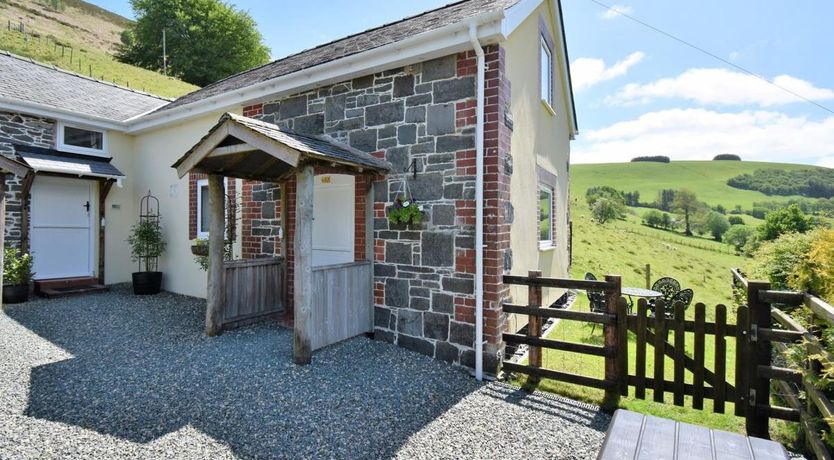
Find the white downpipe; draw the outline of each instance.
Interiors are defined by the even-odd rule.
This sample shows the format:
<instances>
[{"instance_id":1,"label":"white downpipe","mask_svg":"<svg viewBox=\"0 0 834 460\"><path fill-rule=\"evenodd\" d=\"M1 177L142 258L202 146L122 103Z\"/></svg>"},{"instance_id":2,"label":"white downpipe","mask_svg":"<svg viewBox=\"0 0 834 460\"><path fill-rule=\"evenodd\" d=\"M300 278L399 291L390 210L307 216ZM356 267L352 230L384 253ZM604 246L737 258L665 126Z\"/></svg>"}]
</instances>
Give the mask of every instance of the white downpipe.
<instances>
[{"instance_id":1,"label":"white downpipe","mask_svg":"<svg viewBox=\"0 0 834 460\"><path fill-rule=\"evenodd\" d=\"M469 26L470 40L477 56L477 88L476 111L476 189L475 193L476 209L475 252L475 302L476 306L475 323L475 376L478 381L483 380L483 349L484 345L483 334L483 230L484 218L483 214L484 142L484 97L485 75L485 59L483 50L477 36L477 24L473 22Z\"/></svg>"}]
</instances>

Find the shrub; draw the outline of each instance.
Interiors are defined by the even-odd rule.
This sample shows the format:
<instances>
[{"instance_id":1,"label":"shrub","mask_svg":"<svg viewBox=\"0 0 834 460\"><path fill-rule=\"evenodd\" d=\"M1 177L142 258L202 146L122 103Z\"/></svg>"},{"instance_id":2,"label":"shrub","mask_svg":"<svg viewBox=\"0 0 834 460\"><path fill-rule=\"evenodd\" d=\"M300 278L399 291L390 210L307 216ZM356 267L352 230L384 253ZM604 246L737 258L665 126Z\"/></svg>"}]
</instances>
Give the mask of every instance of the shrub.
<instances>
[{"instance_id":1,"label":"shrub","mask_svg":"<svg viewBox=\"0 0 834 460\"><path fill-rule=\"evenodd\" d=\"M759 236L761 240L766 241L774 240L783 234L794 232L805 233L809 231L813 226L813 221L810 217L805 215L797 205L793 204L785 208L770 212L766 214L764 223L758 227Z\"/></svg>"},{"instance_id":2,"label":"shrub","mask_svg":"<svg viewBox=\"0 0 834 460\"><path fill-rule=\"evenodd\" d=\"M603 224L609 221L620 217L623 213L623 209L622 205L608 198L601 198L596 201L592 208L592 216L598 223Z\"/></svg>"},{"instance_id":3,"label":"shrub","mask_svg":"<svg viewBox=\"0 0 834 460\"><path fill-rule=\"evenodd\" d=\"M645 225L655 228L663 228L663 213L657 210L651 210L643 214L642 220Z\"/></svg>"},{"instance_id":4,"label":"shrub","mask_svg":"<svg viewBox=\"0 0 834 460\"><path fill-rule=\"evenodd\" d=\"M713 161L741 161L741 157L735 154L719 154L719 155L714 156Z\"/></svg>"},{"instance_id":5,"label":"shrub","mask_svg":"<svg viewBox=\"0 0 834 460\"><path fill-rule=\"evenodd\" d=\"M799 264L789 280L792 288L813 292L830 302L834 302L834 230L824 229L813 233L810 247L807 253L807 259L805 263Z\"/></svg>"},{"instance_id":6,"label":"shrub","mask_svg":"<svg viewBox=\"0 0 834 460\"><path fill-rule=\"evenodd\" d=\"M19 255L18 250L14 248L6 248L3 255L3 283L6 285L24 285L29 283L32 279L34 275L32 271L33 265L33 259L31 255L27 253Z\"/></svg>"},{"instance_id":7,"label":"shrub","mask_svg":"<svg viewBox=\"0 0 834 460\"><path fill-rule=\"evenodd\" d=\"M745 225L745 223L742 217L736 215L732 215L728 217L728 222L732 225Z\"/></svg>"},{"instance_id":8,"label":"shrub","mask_svg":"<svg viewBox=\"0 0 834 460\"><path fill-rule=\"evenodd\" d=\"M655 156L639 156L632 159L631 162L651 162L668 163L672 162L668 156L657 155Z\"/></svg>"},{"instance_id":9,"label":"shrub","mask_svg":"<svg viewBox=\"0 0 834 460\"><path fill-rule=\"evenodd\" d=\"M763 242L759 248L753 253L754 261L751 272L754 277L769 280L775 289L787 289L797 285L793 279L797 273L808 269L802 265L808 263L807 254L811 251L813 234L786 233L771 241Z\"/></svg>"},{"instance_id":10,"label":"shrub","mask_svg":"<svg viewBox=\"0 0 834 460\"><path fill-rule=\"evenodd\" d=\"M755 233L755 229L751 227L740 224L735 224L730 226L730 227L723 237L724 242L734 247L737 252L742 252L745 246Z\"/></svg>"},{"instance_id":11,"label":"shrub","mask_svg":"<svg viewBox=\"0 0 834 460\"><path fill-rule=\"evenodd\" d=\"M157 223L147 220L143 220L133 225L127 240L131 250L131 258L134 262L138 262L141 272L144 265L144 271L155 271L155 259L161 256L164 252L166 247L166 243L160 227Z\"/></svg>"},{"instance_id":12,"label":"shrub","mask_svg":"<svg viewBox=\"0 0 834 460\"><path fill-rule=\"evenodd\" d=\"M598 199L605 198L624 204L625 202L624 196L622 192L617 190L610 186L594 186L596 187L591 187L586 190L586 200L589 206L593 207Z\"/></svg>"}]
</instances>

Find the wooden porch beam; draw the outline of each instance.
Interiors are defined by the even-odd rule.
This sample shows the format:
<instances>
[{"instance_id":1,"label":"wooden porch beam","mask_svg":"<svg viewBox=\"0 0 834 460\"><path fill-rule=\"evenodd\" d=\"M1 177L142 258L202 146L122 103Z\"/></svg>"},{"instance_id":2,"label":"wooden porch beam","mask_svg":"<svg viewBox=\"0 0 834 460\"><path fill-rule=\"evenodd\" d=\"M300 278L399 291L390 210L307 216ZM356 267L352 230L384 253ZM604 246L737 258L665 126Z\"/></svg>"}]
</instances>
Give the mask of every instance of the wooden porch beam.
<instances>
[{"instance_id":1,"label":"wooden porch beam","mask_svg":"<svg viewBox=\"0 0 834 460\"><path fill-rule=\"evenodd\" d=\"M297 170L296 217L294 241L294 320L293 361L297 364L310 364L312 352L311 343L311 331L312 301L312 255L313 225L314 173L314 166L307 164Z\"/></svg>"},{"instance_id":2,"label":"wooden porch beam","mask_svg":"<svg viewBox=\"0 0 834 460\"><path fill-rule=\"evenodd\" d=\"M229 135L229 121L219 126L204 139L185 157L179 163L175 164L176 170L179 178L184 177L187 173L192 171L207 155Z\"/></svg>"},{"instance_id":3,"label":"wooden porch beam","mask_svg":"<svg viewBox=\"0 0 834 460\"><path fill-rule=\"evenodd\" d=\"M238 144L214 148L206 157L212 158L229 155L258 151L258 149L246 143Z\"/></svg>"},{"instance_id":4,"label":"wooden porch beam","mask_svg":"<svg viewBox=\"0 0 834 460\"><path fill-rule=\"evenodd\" d=\"M222 175L216 174L210 174L208 178L209 194L209 258L207 296L206 322L205 329L207 336L215 336L222 332L221 319L225 302L224 281L224 251L225 189Z\"/></svg>"},{"instance_id":5,"label":"wooden porch beam","mask_svg":"<svg viewBox=\"0 0 834 460\"><path fill-rule=\"evenodd\" d=\"M229 127L229 134L245 142L255 149L260 150L288 164L293 167L297 167L301 158L301 153L276 140L255 131L250 128L245 127L238 124L231 124Z\"/></svg>"},{"instance_id":6,"label":"wooden porch beam","mask_svg":"<svg viewBox=\"0 0 834 460\"><path fill-rule=\"evenodd\" d=\"M106 222L105 218L106 204L106 199L115 181L113 180L107 180L103 181L99 181L98 212L99 216L98 255L98 276L99 284L104 284L105 280L105 230Z\"/></svg>"},{"instance_id":7,"label":"wooden porch beam","mask_svg":"<svg viewBox=\"0 0 834 460\"><path fill-rule=\"evenodd\" d=\"M30 170L23 178L22 182L21 193L21 252L26 254L29 250L29 237L30 223L29 214L30 208L31 190L35 176L35 172Z\"/></svg>"}]
</instances>

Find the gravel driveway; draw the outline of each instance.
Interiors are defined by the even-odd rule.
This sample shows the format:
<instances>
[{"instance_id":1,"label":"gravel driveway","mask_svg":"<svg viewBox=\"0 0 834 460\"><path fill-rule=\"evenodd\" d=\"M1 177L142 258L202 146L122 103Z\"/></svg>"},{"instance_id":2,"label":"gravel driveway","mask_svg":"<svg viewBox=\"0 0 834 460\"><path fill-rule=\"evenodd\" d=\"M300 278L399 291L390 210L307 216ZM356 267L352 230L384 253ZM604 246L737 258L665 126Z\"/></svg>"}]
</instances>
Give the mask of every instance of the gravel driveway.
<instances>
[{"instance_id":1,"label":"gravel driveway","mask_svg":"<svg viewBox=\"0 0 834 460\"><path fill-rule=\"evenodd\" d=\"M201 334L205 303L197 299L169 294L141 298L118 287L111 292L67 299L33 301L19 306L8 306L0 316L0 458L64 457L131 458L283 457L302 458L593 458L600 447L609 418L594 407L546 395L525 393L499 383L480 385L459 368L386 344L358 337L315 353L313 365L302 367L291 365L291 332L272 325L259 325L227 332L213 339Z\"/></svg>"}]
</instances>

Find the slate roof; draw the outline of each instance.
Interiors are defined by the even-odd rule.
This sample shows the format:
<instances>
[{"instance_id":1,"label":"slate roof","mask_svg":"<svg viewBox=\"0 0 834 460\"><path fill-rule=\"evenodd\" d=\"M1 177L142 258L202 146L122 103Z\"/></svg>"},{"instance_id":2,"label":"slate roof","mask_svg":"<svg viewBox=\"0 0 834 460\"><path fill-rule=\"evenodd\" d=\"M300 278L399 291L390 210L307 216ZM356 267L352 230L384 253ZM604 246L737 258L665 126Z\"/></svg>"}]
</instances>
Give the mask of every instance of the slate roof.
<instances>
[{"instance_id":1,"label":"slate roof","mask_svg":"<svg viewBox=\"0 0 834 460\"><path fill-rule=\"evenodd\" d=\"M158 111L162 111L181 106L213 96L239 89L365 51L396 42L421 33L459 22L484 13L506 9L520 0L464 0L432 10L321 45L226 78L186 95L163 107Z\"/></svg>"},{"instance_id":2,"label":"slate roof","mask_svg":"<svg viewBox=\"0 0 834 460\"><path fill-rule=\"evenodd\" d=\"M0 97L15 99L25 102L37 103L86 115L116 121L124 121L135 116L154 110L170 102L170 100L93 79L44 64L0 50Z\"/></svg>"},{"instance_id":3,"label":"slate roof","mask_svg":"<svg viewBox=\"0 0 834 460\"><path fill-rule=\"evenodd\" d=\"M346 145L341 144L325 137L311 136L296 133L273 124L231 113L225 113L214 127L193 147L180 158L173 166L175 168L183 162L202 142L227 121L231 120L239 124L301 152L307 157L327 161L334 161L372 168L381 171L389 171L392 166L388 162L377 158L367 153Z\"/></svg>"},{"instance_id":4,"label":"slate roof","mask_svg":"<svg viewBox=\"0 0 834 460\"><path fill-rule=\"evenodd\" d=\"M37 172L49 172L91 177L99 177L103 176L117 178L126 176L110 163L110 158L100 158L87 155L79 155L61 152L56 150L15 144L16 153L20 156L23 162Z\"/></svg>"}]
</instances>

